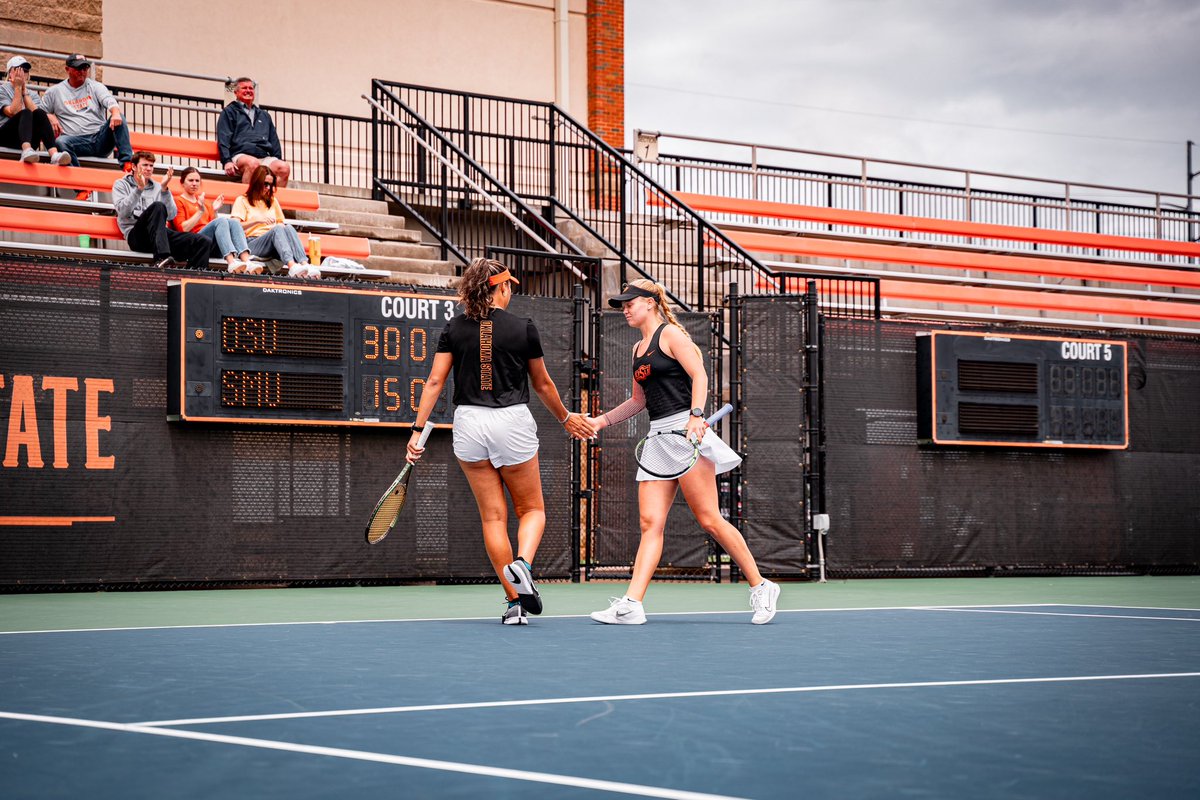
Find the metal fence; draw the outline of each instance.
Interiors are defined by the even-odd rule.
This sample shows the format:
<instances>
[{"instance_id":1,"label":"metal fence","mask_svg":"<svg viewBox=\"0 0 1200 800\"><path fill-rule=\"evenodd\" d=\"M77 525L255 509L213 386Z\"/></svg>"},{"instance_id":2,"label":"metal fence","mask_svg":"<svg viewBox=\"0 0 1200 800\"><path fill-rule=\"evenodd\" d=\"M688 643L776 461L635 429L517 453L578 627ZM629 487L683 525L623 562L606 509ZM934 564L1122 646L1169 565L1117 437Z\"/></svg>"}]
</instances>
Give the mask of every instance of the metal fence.
<instances>
[{"instance_id":1,"label":"metal fence","mask_svg":"<svg viewBox=\"0 0 1200 800\"><path fill-rule=\"evenodd\" d=\"M635 151L638 167L662 185L674 191L822 207L1046 229L1178 241L1195 241L1200 230L1200 214L1186 209L1186 195L965 170L780 147L707 139L676 134L640 134L644 142ZM1055 255L1085 256L1181 265L1195 264L1195 258L1020 242L984 240L925 233L902 232L893 235L909 241L1000 246L1007 250L1026 250ZM718 224L767 225L783 230L860 234L872 232L860 227L726 214L708 214ZM709 145L735 146L745 153L747 160L731 160L691 155L659 153L647 143L661 137ZM801 161L821 167L761 163L764 154L779 161ZM886 172L906 173L914 178L880 177ZM955 181L943 183L920 179L932 175ZM1044 188L1055 193L1041 193L1030 189Z\"/></svg>"}]
</instances>

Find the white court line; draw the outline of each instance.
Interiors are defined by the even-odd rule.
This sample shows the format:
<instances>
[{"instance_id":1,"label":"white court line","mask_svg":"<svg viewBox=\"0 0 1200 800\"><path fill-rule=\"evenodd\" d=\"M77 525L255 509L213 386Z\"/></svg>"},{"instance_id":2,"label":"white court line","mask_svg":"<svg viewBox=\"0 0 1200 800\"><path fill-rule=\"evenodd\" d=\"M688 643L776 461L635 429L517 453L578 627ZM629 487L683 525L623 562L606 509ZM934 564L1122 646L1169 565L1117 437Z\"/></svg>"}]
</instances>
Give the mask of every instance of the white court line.
<instances>
[{"instance_id":1,"label":"white court line","mask_svg":"<svg viewBox=\"0 0 1200 800\"><path fill-rule=\"evenodd\" d=\"M227 623L89 628L0 631L0 635L47 634L93 632L107 632L204 629L212 628L272 627L285 626L318 625L378 624L393 623L487 621L498 619L495 615L473 617L405 618L314 621L310 620L281 622ZM1001 604L950 606L928 606L850 607L795 609L779 609L777 613L799 613L910 610L924 610L928 608L1013 608L1054 606L1065 604L1042 603L1018 604L1007 603ZM647 616L654 617L704 615L751 614L749 610L727 610L723 611L696 611L648 612ZM539 619L557 619L588 618L589 614L570 614L566 615L541 615Z\"/></svg>"},{"instance_id":2,"label":"white court line","mask_svg":"<svg viewBox=\"0 0 1200 800\"><path fill-rule=\"evenodd\" d=\"M144 726L172 726L363 715L526 706L685 698L808 693L861 690L1053 683L1200 677L1200 672L1164 673L965 680L826 685L773 688L696 691L513 700L319 711L152 721L135 723Z\"/></svg>"},{"instance_id":3,"label":"white court line","mask_svg":"<svg viewBox=\"0 0 1200 800\"><path fill-rule=\"evenodd\" d=\"M0 636L10 635L79 633L237 628L319 625L387 624L404 623L439 622L492 621L495 615L474 617L392 618L381 619L311 620L276 622L229 623L111 627L95 628L51 629L1 631ZM779 609L778 614L807 613L830 613L876 611L1006 609L1059 607L1102 608L1200 612L1200 608L1151 607L1093 605L1060 602L1056 603L1007 603L960 605L882 606ZM750 614L750 611L734 610L717 611L694 611L648 612L646 616L653 617ZM543 614L539 619L587 619L589 614ZM1139 619L1157 619L1152 617L1131 617Z\"/></svg>"},{"instance_id":4,"label":"white court line","mask_svg":"<svg viewBox=\"0 0 1200 800\"><path fill-rule=\"evenodd\" d=\"M355 760L548 784L672 800L742 800L735 797L580 777L379 753L191 731L155 728L143 725L17 713L0 711L0 718L177 738Z\"/></svg>"},{"instance_id":5,"label":"white court line","mask_svg":"<svg viewBox=\"0 0 1200 800\"><path fill-rule=\"evenodd\" d=\"M957 607L929 607L924 610L966 613L980 613L1022 615L1036 615L1070 617L1080 617L1092 619L1120 619L1195 622L1200 622L1200 618L1110 614L1039 611L1026 611Z\"/></svg>"}]
</instances>

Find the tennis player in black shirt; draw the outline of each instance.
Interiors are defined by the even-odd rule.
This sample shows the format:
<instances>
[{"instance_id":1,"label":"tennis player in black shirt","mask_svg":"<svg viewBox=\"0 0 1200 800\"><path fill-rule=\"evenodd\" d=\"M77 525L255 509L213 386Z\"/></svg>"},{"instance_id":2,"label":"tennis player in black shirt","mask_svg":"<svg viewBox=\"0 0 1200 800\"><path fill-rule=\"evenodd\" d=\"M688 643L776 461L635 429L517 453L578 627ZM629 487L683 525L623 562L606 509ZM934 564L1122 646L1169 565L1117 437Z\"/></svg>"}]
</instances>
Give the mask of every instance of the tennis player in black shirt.
<instances>
[{"instance_id":1,"label":"tennis player in black shirt","mask_svg":"<svg viewBox=\"0 0 1200 800\"><path fill-rule=\"evenodd\" d=\"M454 452L477 500L487 554L504 588L508 605L501 619L505 625L528 624L527 614L539 614L543 607L530 568L544 531L546 521L539 469L537 426L528 407L530 385L543 403L575 439L587 439L596 432L584 416L567 411L546 368L538 330L532 321L507 312L517 281L503 264L492 259L476 259L466 268L457 288L464 313L451 319L443 331L423 393L407 449L409 462L419 460L424 450L417 443L450 374L454 371ZM506 488L518 517L518 554L515 561L507 533Z\"/></svg>"},{"instance_id":2,"label":"tennis player in black shirt","mask_svg":"<svg viewBox=\"0 0 1200 800\"><path fill-rule=\"evenodd\" d=\"M742 459L716 435L707 436L704 407L709 385L701 352L671 312L663 287L649 280L634 280L608 302L623 311L629 326L639 329L643 338L633 347L633 381L631 398L608 412L589 419L597 430L629 419L645 409L650 413L650 431L687 430L689 438L699 442L700 457L689 471L676 479L662 479L638 469L637 479L641 538L628 591L622 598L613 598L608 609L590 614L593 620L608 624L641 624L647 621L642 601L662 554L665 522L679 488L702 529L709 533L735 561L751 585L750 598L754 625L769 622L775 615L780 586L763 578L741 533L720 514L715 475L734 469Z\"/></svg>"}]
</instances>

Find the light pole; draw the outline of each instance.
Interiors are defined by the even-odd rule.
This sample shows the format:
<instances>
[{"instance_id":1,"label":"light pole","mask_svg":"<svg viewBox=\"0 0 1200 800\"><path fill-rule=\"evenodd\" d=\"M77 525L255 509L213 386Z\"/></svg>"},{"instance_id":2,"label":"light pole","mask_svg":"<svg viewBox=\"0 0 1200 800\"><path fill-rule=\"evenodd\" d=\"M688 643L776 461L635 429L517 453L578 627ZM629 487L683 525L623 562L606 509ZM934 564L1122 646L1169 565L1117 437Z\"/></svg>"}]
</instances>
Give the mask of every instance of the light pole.
<instances>
[{"instance_id":1,"label":"light pole","mask_svg":"<svg viewBox=\"0 0 1200 800\"><path fill-rule=\"evenodd\" d=\"M1196 143L1189 139L1186 143L1187 183L1187 199L1186 208L1188 215L1188 237L1189 241L1196 241L1200 240L1194 232L1194 221L1192 215L1192 194L1193 180L1200 174L1200 170L1193 171L1192 151Z\"/></svg>"}]
</instances>

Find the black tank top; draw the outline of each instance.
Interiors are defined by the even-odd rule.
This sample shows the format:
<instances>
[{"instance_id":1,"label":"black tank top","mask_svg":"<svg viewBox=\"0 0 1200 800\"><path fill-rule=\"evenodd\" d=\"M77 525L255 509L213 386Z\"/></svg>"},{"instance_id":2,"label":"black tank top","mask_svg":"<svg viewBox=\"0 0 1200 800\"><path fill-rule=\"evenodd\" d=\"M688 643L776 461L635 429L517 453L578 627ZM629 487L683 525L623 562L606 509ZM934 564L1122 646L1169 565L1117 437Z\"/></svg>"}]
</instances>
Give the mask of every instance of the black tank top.
<instances>
[{"instance_id":1,"label":"black tank top","mask_svg":"<svg viewBox=\"0 0 1200 800\"><path fill-rule=\"evenodd\" d=\"M633 375L645 394L647 410L651 420L662 418L691 408L691 379L678 361L661 352L660 339L663 329L670 323L663 323L654 333L644 354L633 359Z\"/></svg>"}]
</instances>

